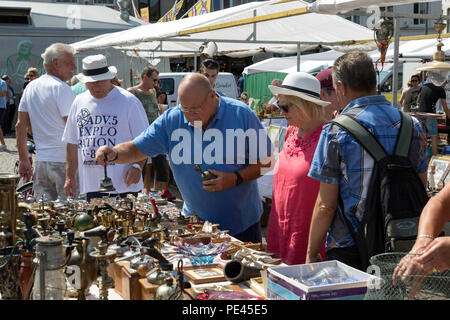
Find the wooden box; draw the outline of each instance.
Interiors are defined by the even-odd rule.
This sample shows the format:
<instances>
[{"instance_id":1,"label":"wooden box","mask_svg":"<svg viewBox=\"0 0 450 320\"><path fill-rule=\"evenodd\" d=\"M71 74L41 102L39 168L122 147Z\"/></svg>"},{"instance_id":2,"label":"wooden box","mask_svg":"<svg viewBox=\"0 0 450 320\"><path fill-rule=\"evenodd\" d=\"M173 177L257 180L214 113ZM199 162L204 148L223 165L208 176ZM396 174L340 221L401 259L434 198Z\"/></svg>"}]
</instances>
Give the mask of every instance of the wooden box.
<instances>
[{"instance_id":1,"label":"wooden box","mask_svg":"<svg viewBox=\"0 0 450 320\"><path fill-rule=\"evenodd\" d=\"M110 264L108 268L108 273L114 280L115 285L114 288L117 293L121 295L124 300L140 300L141 293L140 292L140 287L138 281L141 277L137 271L133 269L129 268L130 262L128 261L121 261L114 263Z\"/></svg>"},{"instance_id":2,"label":"wooden box","mask_svg":"<svg viewBox=\"0 0 450 320\"><path fill-rule=\"evenodd\" d=\"M132 269L127 266L122 266L122 275L121 282L122 280L121 292L121 296L126 300L141 300L141 293L140 286L138 281L142 278L136 270Z\"/></svg>"},{"instance_id":3,"label":"wooden box","mask_svg":"<svg viewBox=\"0 0 450 320\"><path fill-rule=\"evenodd\" d=\"M107 272L108 270L108 275L113 278L114 282L114 287L115 291L121 295L122 289L122 280L121 282L122 274L122 267L130 264L129 263L128 261L119 261L121 262L111 263L108 266Z\"/></svg>"},{"instance_id":4,"label":"wooden box","mask_svg":"<svg viewBox=\"0 0 450 320\"><path fill-rule=\"evenodd\" d=\"M147 280L146 278L142 278L138 280L140 288L140 296L141 300L154 300L154 295L158 287L158 285L150 284Z\"/></svg>"}]
</instances>

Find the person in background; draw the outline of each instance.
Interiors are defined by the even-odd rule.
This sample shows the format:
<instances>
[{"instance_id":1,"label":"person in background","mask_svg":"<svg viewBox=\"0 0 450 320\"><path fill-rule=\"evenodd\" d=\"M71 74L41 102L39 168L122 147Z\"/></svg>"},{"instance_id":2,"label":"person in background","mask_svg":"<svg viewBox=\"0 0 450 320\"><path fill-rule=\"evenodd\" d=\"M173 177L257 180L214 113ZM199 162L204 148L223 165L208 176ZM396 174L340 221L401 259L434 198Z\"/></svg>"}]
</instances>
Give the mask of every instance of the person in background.
<instances>
[{"instance_id":1,"label":"person in background","mask_svg":"<svg viewBox=\"0 0 450 320\"><path fill-rule=\"evenodd\" d=\"M418 98L418 111L428 113L436 113L436 105L439 99L441 104L441 105L448 118L450 118L450 111L448 108L446 101L446 92L444 88L447 82L442 83L440 86L437 86L431 82L427 82L422 86L420 90L420 94ZM432 155L436 155L438 152L438 126L437 119L433 117L426 118L424 128L426 133L431 139Z\"/></svg>"},{"instance_id":2,"label":"person in background","mask_svg":"<svg viewBox=\"0 0 450 320\"><path fill-rule=\"evenodd\" d=\"M240 99L238 99L248 105L249 103L249 97L247 92L242 92L241 96L240 94Z\"/></svg>"},{"instance_id":3,"label":"person in background","mask_svg":"<svg viewBox=\"0 0 450 320\"><path fill-rule=\"evenodd\" d=\"M11 86L11 83L9 78L7 75L3 75L2 78L6 83L7 87L6 102L6 109L2 125L4 135L9 135L13 133L12 127L12 123L16 112L16 108L15 99L16 98L14 90Z\"/></svg>"},{"instance_id":4,"label":"person in background","mask_svg":"<svg viewBox=\"0 0 450 320\"><path fill-rule=\"evenodd\" d=\"M200 73L207 77L211 84L212 88L215 88L215 84L219 73L220 66L218 62L212 59L207 59L203 61L202 61L201 65L199 69L199 73ZM225 95L224 94L216 90L216 93L221 96Z\"/></svg>"},{"instance_id":5,"label":"person in background","mask_svg":"<svg viewBox=\"0 0 450 320\"><path fill-rule=\"evenodd\" d=\"M4 123L3 122L3 119L6 113L6 104L7 98L6 100L7 90L7 85L5 81L1 79L0 80L0 124ZM1 143L0 147L0 151L6 151L7 147L4 139L2 127L0 125L0 143Z\"/></svg>"},{"instance_id":6,"label":"person in background","mask_svg":"<svg viewBox=\"0 0 450 320\"><path fill-rule=\"evenodd\" d=\"M160 114L163 114L168 108L167 100L167 96L166 92L160 91L157 94L158 105Z\"/></svg>"},{"instance_id":7,"label":"person in background","mask_svg":"<svg viewBox=\"0 0 450 320\"><path fill-rule=\"evenodd\" d=\"M45 194L48 200L65 199L64 188L66 157L65 144L61 140L69 111L74 97L72 91L65 81L70 80L75 70L74 50L71 46L60 43L54 43L46 49L42 56L46 73L28 84L21 99L18 110L18 120L16 124L16 138L19 156L19 174L27 180L32 177L33 173L27 149L27 131L31 126L36 149L36 155L33 190L36 198L39 198Z\"/></svg>"},{"instance_id":8,"label":"person in background","mask_svg":"<svg viewBox=\"0 0 450 320\"><path fill-rule=\"evenodd\" d=\"M324 108L325 118L328 121L339 115L340 111L338 102L336 92L333 87L332 72L332 68L328 68L319 72L316 76L320 83L321 88L320 91L320 99L324 101L330 102L330 104Z\"/></svg>"},{"instance_id":9,"label":"person in background","mask_svg":"<svg viewBox=\"0 0 450 320\"><path fill-rule=\"evenodd\" d=\"M30 67L27 71L25 75L24 76L24 81L23 88L21 89L25 90L26 86L32 81L38 78L39 77L39 73L37 69L33 67Z\"/></svg>"},{"instance_id":10,"label":"person in background","mask_svg":"<svg viewBox=\"0 0 450 320\"><path fill-rule=\"evenodd\" d=\"M392 280L395 287L400 280L411 286L410 293L410 299L414 298L424 280L423 276L437 274L443 271L450 269L450 236L439 236L447 222L450 221L450 184L446 184L444 188L437 194L430 199L424 208L420 216L417 239L410 252L401 259L394 271Z\"/></svg>"},{"instance_id":11,"label":"person in background","mask_svg":"<svg viewBox=\"0 0 450 320\"><path fill-rule=\"evenodd\" d=\"M154 66L146 66L141 73L141 81L137 86L128 88L127 90L138 98L142 104L147 115L148 123L150 124L154 122L160 115L156 91L157 84L159 81L159 71ZM152 188L152 181L151 177L152 167L154 168L155 176L155 189L160 192L160 196L168 200L174 200L177 198L168 190L169 180L169 172L167 162L165 155L157 155L150 159L152 163L147 163L145 167L144 178L144 186L148 194Z\"/></svg>"},{"instance_id":12,"label":"person in background","mask_svg":"<svg viewBox=\"0 0 450 320\"><path fill-rule=\"evenodd\" d=\"M268 229L267 251L276 254L285 263L290 265L297 264L304 264L306 260L306 252L308 241L310 225L315 201L319 188L319 182L307 176L312 158L321 133L322 127L325 122L325 108L331 103L320 100L320 83L314 76L301 72L289 73L280 86L269 85L269 89L278 99L278 105L282 113L286 118L288 125L284 146L275 165L273 180L273 187L272 204ZM321 250L322 256L325 257L325 246Z\"/></svg>"},{"instance_id":13,"label":"person in background","mask_svg":"<svg viewBox=\"0 0 450 320\"><path fill-rule=\"evenodd\" d=\"M406 91L404 94L403 101L400 98L400 105L401 107L403 102L403 107L405 112L410 112L413 107L414 110L417 106L418 102L418 98L421 91L420 82L420 74L415 74L417 75L412 75L409 81L411 85L410 86ZM402 95L403 97L403 92Z\"/></svg>"}]
</instances>

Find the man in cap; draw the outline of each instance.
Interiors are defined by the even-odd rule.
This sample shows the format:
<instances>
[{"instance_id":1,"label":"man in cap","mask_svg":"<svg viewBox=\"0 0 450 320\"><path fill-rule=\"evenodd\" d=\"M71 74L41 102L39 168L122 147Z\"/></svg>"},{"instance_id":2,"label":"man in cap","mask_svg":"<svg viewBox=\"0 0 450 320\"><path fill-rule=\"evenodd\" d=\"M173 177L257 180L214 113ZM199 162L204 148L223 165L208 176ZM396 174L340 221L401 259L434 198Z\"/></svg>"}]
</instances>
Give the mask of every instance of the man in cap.
<instances>
[{"instance_id":1,"label":"man in cap","mask_svg":"<svg viewBox=\"0 0 450 320\"><path fill-rule=\"evenodd\" d=\"M271 151L271 143L258 118L246 105L235 99L218 96L206 77L197 72L184 77L179 86L181 104L174 108L170 108L159 117L138 138L113 147L102 147L98 150L96 159L103 164L105 157L110 161L123 164L139 161L158 154L168 154L171 168L177 185L184 201L183 212L187 215L197 215L200 219L219 224L221 230L228 230L231 235L242 241L261 242L260 218L262 213L262 204L255 179L261 176L262 167L271 165L264 162ZM196 171L196 163L203 170L208 170L214 175L213 179L202 181L201 174Z\"/></svg>"},{"instance_id":2,"label":"man in cap","mask_svg":"<svg viewBox=\"0 0 450 320\"><path fill-rule=\"evenodd\" d=\"M27 131L31 126L36 149L36 155L33 190L36 198L40 198L45 194L48 200L64 199L65 155L65 145L61 140L68 114L74 97L70 87L64 82L71 78L76 67L73 54L74 50L68 45L60 43L54 43L46 49L42 56L46 73L35 80L31 81L24 91L18 110L18 120L16 126L16 138L19 157L19 174L27 180L34 174L29 159L27 145Z\"/></svg>"},{"instance_id":3,"label":"man in cap","mask_svg":"<svg viewBox=\"0 0 450 320\"><path fill-rule=\"evenodd\" d=\"M331 103L325 108L325 114L326 120L330 120L337 116L341 110L338 107L337 97L336 92L333 87L332 72L332 68L328 68L319 72L316 77L319 81L321 86L320 95L320 99Z\"/></svg>"},{"instance_id":4,"label":"man in cap","mask_svg":"<svg viewBox=\"0 0 450 320\"><path fill-rule=\"evenodd\" d=\"M75 176L77 169L80 183L80 194L86 194L88 200L105 196L112 193L99 192L100 183L104 177L104 166L98 164L95 158L95 154L98 148L105 145L112 147L136 137L148 127L148 121L142 105L136 97L122 88L114 85L112 81L116 75L116 69L112 66L108 67L107 61L104 55L99 54L86 57L82 60L83 72L77 75L78 79L85 84L87 91L77 95L72 105L64 132L62 140L67 143L67 159L66 178L64 189L67 196L74 196L76 188ZM118 194L123 197L130 193L136 195L143 187L141 171L145 161L136 161L131 164L108 164L107 173L115 189L114 195Z\"/></svg>"}]
</instances>

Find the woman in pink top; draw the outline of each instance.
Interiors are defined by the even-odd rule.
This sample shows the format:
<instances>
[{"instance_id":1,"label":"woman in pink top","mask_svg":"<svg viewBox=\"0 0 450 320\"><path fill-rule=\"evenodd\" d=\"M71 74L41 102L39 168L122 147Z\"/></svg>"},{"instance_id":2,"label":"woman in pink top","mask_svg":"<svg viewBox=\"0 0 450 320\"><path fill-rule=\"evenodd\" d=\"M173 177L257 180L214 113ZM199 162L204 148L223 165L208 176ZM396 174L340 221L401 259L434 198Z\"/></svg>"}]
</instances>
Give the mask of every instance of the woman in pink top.
<instances>
[{"instance_id":1,"label":"woman in pink top","mask_svg":"<svg viewBox=\"0 0 450 320\"><path fill-rule=\"evenodd\" d=\"M286 133L284 145L274 169L272 207L269 222L267 244L267 251L276 254L285 263L290 265L305 263L309 232L312 215L319 188L319 182L307 176L325 119L324 107L331 103L320 100L320 82L314 76L301 72L296 72L287 75L280 87L268 86L272 93L278 97L278 104L289 125ZM325 258L325 250L323 246L321 253Z\"/></svg>"}]
</instances>

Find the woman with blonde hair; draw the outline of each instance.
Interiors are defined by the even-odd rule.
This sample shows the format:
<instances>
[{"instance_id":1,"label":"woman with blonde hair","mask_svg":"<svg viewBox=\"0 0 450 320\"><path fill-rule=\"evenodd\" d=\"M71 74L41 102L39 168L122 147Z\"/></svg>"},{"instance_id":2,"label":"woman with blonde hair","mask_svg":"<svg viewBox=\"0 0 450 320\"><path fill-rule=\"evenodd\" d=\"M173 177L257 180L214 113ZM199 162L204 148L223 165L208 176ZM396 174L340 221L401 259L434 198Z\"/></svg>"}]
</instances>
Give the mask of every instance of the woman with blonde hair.
<instances>
[{"instance_id":1,"label":"woman with blonde hair","mask_svg":"<svg viewBox=\"0 0 450 320\"><path fill-rule=\"evenodd\" d=\"M287 118L288 126L282 151L279 155L274 170L272 204L268 229L267 251L276 254L285 263L290 265L305 263L311 219L320 184L319 182L307 176L325 119L324 107L328 106L331 102L320 100L320 81L313 76L302 72L296 72L287 75L280 87L269 85L272 94L278 98L277 102L282 114ZM324 258L325 251L324 246L321 252Z\"/></svg>"}]
</instances>

